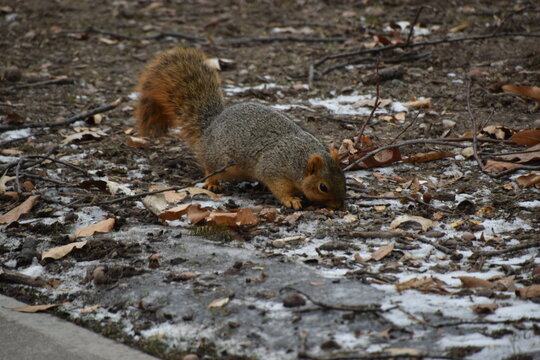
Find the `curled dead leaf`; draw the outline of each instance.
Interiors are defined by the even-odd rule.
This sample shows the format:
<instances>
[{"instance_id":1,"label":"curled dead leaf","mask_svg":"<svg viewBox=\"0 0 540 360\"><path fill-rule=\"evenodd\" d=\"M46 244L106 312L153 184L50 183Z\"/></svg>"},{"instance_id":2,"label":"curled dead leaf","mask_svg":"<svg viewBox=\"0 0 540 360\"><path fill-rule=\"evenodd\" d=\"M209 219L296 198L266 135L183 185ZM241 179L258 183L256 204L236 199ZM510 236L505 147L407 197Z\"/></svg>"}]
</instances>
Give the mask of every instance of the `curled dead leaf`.
<instances>
[{"instance_id":1,"label":"curled dead leaf","mask_svg":"<svg viewBox=\"0 0 540 360\"><path fill-rule=\"evenodd\" d=\"M147 140L143 138L137 137L129 137L126 141L126 145L131 146L129 147L134 147L138 148L147 147L150 145L150 142Z\"/></svg>"},{"instance_id":2,"label":"curled dead leaf","mask_svg":"<svg viewBox=\"0 0 540 360\"><path fill-rule=\"evenodd\" d=\"M41 255L42 260L48 259L52 259L57 260L62 258L72 252L75 248L80 249L86 245L87 241L78 241L80 242L75 242L65 245L53 248L49 250L42 252L42 257Z\"/></svg>"},{"instance_id":3,"label":"curled dead leaf","mask_svg":"<svg viewBox=\"0 0 540 360\"><path fill-rule=\"evenodd\" d=\"M105 220L104 220L84 228L76 230L72 235L76 238L91 236L97 233L107 233L111 231L114 227L115 223L115 218L110 218Z\"/></svg>"},{"instance_id":4,"label":"curled dead leaf","mask_svg":"<svg viewBox=\"0 0 540 360\"><path fill-rule=\"evenodd\" d=\"M419 216L415 216L404 215L400 216L399 216L391 222L390 227L393 229L400 227L400 225L404 225L407 223L416 223L420 225L423 231L427 231L434 223L433 221Z\"/></svg>"},{"instance_id":5,"label":"curled dead leaf","mask_svg":"<svg viewBox=\"0 0 540 360\"><path fill-rule=\"evenodd\" d=\"M540 143L540 129L528 129L519 131L510 137L510 140L517 144L527 146L532 146L536 145Z\"/></svg>"},{"instance_id":6,"label":"curled dead leaf","mask_svg":"<svg viewBox=\"0 0 540 360\"><path fill-rule=\"evenodd\" d=\"M411 109L416 109L420 108L429 107L431 106L431 98L426 98L428 99L424 99L408 102L403 104L403 106L404 106Z\"/></svg>"},{"instance_id":7,"label":"curled dead leaf","mask_svg":"<svg viewBox=\"0 0 540 360\"><path fill-rule=\"evenodd\" d=\"M507 84L502 86L502 90L507 93L510 93L518 95L525 97L531 98L539 102L540 102L540 87L532 86L519 86Z\"/></svg>"},{"instance_id":8,"label":"curled dead leaf","mask_svg":"<svg viewBox=\"0 0 540 360\"><path fill-rule=\"evenodd\" d=\"M521 185L527 187L532 186L538 184L540 184L540 174L530 174L528 175L521 176L516 179L516 181Z\"/></svg>"},{"instance_id":9,"label":"curled dead leaf","mask_svg":"<svg viewBox=\"0 0 540 360\"><path fill-rule=\"evenodd\" d=\"M187 213L192 204L184 204L167 210L159 214L159 218L165 220L177 220Z\"/></svg>"},{"instance_id":10,"label":"curled dead leaf","mask_svg":"<svg viewBox=\"0 0 540 360\"><path fill-rule=\"evenodd\" d=\"M475 287L492 288L496 286L493 282L486 280L473 277L465 276L460 276L459 278L462 283L462 286L466 288L477 288Z\"/></svg>"},{"instance_id":11,"label":"curled dead leaf","mask_svg":"<svg viewBox=\"0 0 540 360\"><path fill-rule=\"evenodd\" d=\"M536 284L535 285L527 286L528 287L519 288L515 290L516 295L523 299L526 299L540 297L540 285Z\"/></svg>"},{"instance_id":12,"label":"curled dead leaf","mask_svg":"<svg viewBox=\"0 0 540 360\"><path fill-rule=\"evenodd\" d=\"M419 153L407 158L403 159L404 162L409 163L420 163L432 161L444 158L453 157L455 155L451 152L447 152L431 151L433 152L423 153Z\"/></svg>"},{"instance_id":13,"label":"curled dead leaf","mask_svg":"<svg viewBox=\"0 0 540 360\"><path fill-rule=\"evenodd\" d=\"M380 260L392 252L394 248L394 245L395 244L391 243L380 247L371 255L371 259L378 261Z\"/></svg>"},{"instance_id":14,"label":"curled dead leaf","mask_svg":"<svg viewBox=\"0 0 540 360\"><path fill-rule=\"evenodd\" d=\"M15 308L11 308L12 311L28 313L34 313L48 310L62 305L60 304L50 304L46 305L31 305L20 307Z\"/></svg>"},{"instance_id":15,"label":"curled dead leaf","mask_svg":"<svg viewBox=\"0 0 540 360\"><path fill-rule=\"evenodd\" d=\"M6 224L8 225L16 221L24 214L30 212L32 208L40 196L38 195L34 195L26 199L23 203L1 216L0 217L0 224Z\"/></svg>"},{"instance_id":16,"label":"curled dead leaf","mask_svg":"<svg viewBox=\"0 0 540 360\"><path fill-rule=\"evenodd\" d=\"M506 162L497 161L491 160L487 160L486 164L484 166L483 170L488 172L495 173L499 173L508 170L512 169L519 166L519 164Z\"/></svg>"}]
</instances>

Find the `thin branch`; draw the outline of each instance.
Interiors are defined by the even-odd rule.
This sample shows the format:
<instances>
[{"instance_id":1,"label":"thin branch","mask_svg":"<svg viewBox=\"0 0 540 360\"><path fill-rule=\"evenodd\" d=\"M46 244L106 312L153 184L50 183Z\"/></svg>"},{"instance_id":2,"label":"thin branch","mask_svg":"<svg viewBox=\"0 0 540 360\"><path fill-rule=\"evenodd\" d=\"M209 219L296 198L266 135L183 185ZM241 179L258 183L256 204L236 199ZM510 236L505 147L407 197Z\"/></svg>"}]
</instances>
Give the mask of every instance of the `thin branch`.
<instances>
[{"instance_id":1,"label":"thin branch","mask_svg":"<svg viewBox=\"0 0 540 360\"><path fill-rule=\"evenodd\" d=\"M445 38L434 40L415 43L402 43L383 46L368 49L364 49L329 55L325 56L313 64L315 68L330 60L347 57L365 54L379 53L382 52L402 48L412 48L426 46L433 46L445 43L450 43L466 41L472 41L489 39L493 38L510 37L514 37L518 36L525 37L540 37L540 33L490 33L492 34L478 35L474 35L452 38Z\"/></svg>"},{"instance_id":2,"label":"thin branch","mask_svg":"<svg viewBox=\"0 0 540 360\"><path fill-rule=\"evenodd\" d=\"M73 116L65 120L55 122L41 123L33 123L18 125L0 125L0 132L18 129L31 128L39 128L52 127L63 126L71 124L77 121L85 119L93 115L109 111L117 107L121 103L121 99L115 100L115 102L95 108L84 113Z\"/></svg>"},{"instance_id":3,"label":"thin branch","mask_svg":"<svg viewBox=\"0 0 540 360\"><path fill-rule=\"evenodd\" d=\"M409 140L394 144L390 144L376 149L372 151L367 153L359 159L350 164L344 168L344 171L348 171L362 162L368 158L384 150L401 147L403 146L417 144L435 144L448 146L459 147L463 148L468 147L467 145L459 144L454 143L454 142L436 139L418 139L414 140Z\"/></svg>"},{"instance_id":4,"label":"thin branch","mask_svg":"<svg viewBox=\"0 0 540 360\"><path fill-rule=\"evenodd\" d=\"M416 115L404 129L397 135L395 137L390 143L391 144L395 143L399 137L405 133L416 121L418 118L420 114L420 112L417 112Z\"/></svg>"},{"instance_id":5,"label":"thin branch","mask_svg":"<svg viewBox=\"0 0 540 360\"><path fill-rule=\"evenodd\" d=\"M430 245L436 249L446 254L451 256L452 260L459 260L463 258L463 255L454 250L448 248L444 246L424 238L418 235L412 235L414 239L415 239L423 243Z\"/></svg>"},{"instance_id":6,"label":"thin branch","mask_svg":"<svg viewBox=\"0 0 540 360\"><path fill-rule=\"evenodd\" d=\"M481 171L490 175L492 175L484 171L484 165L478 154L477 143L477 123L476 118L472 112L471 107L471 95L472 79L469 79L467 87L467 110L469 117L471 121L473 134L473 140L472 144L474 157L479 166Z\"/></svg>"},{"instance_id":7,"label":"thin branch","mask_svg":"<svg viewBox=\"0 0 540 360\"><path fill-rule=\"evenodd\" d=\"M75 82L75 80L70 78L65 77L61 77L61 78L54 79L41 81L25 84L17 85L12 88L19 89L21 89L35 87L50 85L56 85L71 84Z\"/></svg>"},{"instance_id":8,"label":"thin branch","mask_svg":"<svg viewBox=\"0 0 540 360\"><path fill-rule=\"evenodd\" d=\"M506 254L526 249L536 248L540 248L540 237L535 238L537 239L527 241L520 244L508 247L504 249L498 250L487 250L477 251L473 252L472 257L476 258L481 256L483 257L490 256L494 256Z\"/></svg>"},{"instance_id":9,"label":"thin branch","mask_svg":"<svg viewBox=\"0 0 540 360\"><path fill-rule=\"evenodd\" d=\"M417 11L414 19L412 23L411 22L411 27L407 37L406 44L410 44L412 37L414 34L414 27L416 23L417 23L421 13L424 9L429 7L430 6L423 5L419 7Z\"/></svg>"},{"instance_id":10,"label":"thin branch","mask_svg":"<svg viewBox=\"0 0 540 360\"><path fill-rule=\"evenodd\" d=\"M371 112L369 116L363 123L360 129L359 130L356 141L354 143L354 147L356 147L361 141L364 132L366 127L373 117L375 113L380 104L380 84L381 80L379 74L379 66L380 62L378 61L376 64L376 76L377 80L376 87L376 93L375 102Z\"/></svg>"},{"instance_id":11,"label":"thin branch","mask_svg":"<svg viewBox=\"0 0 540 360\"><path fill-rule=\"evenodd\" d=\"M400 200L404 199L418 204L429 208L433 210L448 213L452 213L452 211L435 207L435 206L414 198L411 196L402 195L398 196L378 196L358 194L347 198L348 199L356 199L379 200ZM348 187L353 189L362 190L353 184L349 184Z\"/></svg>"}]
</instances>

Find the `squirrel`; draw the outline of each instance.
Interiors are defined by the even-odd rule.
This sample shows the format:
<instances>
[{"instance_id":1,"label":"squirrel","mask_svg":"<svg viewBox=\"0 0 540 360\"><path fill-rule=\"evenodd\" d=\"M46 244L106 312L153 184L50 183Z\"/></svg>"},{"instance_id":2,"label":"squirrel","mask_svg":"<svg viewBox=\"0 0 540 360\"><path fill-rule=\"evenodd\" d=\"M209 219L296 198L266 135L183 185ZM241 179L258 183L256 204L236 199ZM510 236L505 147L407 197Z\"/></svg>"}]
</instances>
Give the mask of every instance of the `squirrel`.
<instances>
[{"instance_id":1,"label":"squirrel","mask_svg":"<svg viewBox=\"0 0 540 360\"><path fill-rule=\"evenodd\" d=\"M343 208L345 195L345 176L338 163L338 153L334 150L330 151L318 140L281 113L267 106L252 102L240 103L225 108L220 88L220 80L217 70L209 66L206 55L200 50L192 48L176 48L160 53L146 66L139 79L136 90L139 94L135 107L136 127L139 136L155 137L166 134L172 127L180 127L180 135L194 152L198 161L202 166L207 176L231 163L223 172L214 174L207 178L203 187L213 191L221 191L220 180L254 180L264 183L281 203L296 210L302 207L301 198L296 195L300 192L309 200L334 209Z\"/></svg>"}]
</instances>

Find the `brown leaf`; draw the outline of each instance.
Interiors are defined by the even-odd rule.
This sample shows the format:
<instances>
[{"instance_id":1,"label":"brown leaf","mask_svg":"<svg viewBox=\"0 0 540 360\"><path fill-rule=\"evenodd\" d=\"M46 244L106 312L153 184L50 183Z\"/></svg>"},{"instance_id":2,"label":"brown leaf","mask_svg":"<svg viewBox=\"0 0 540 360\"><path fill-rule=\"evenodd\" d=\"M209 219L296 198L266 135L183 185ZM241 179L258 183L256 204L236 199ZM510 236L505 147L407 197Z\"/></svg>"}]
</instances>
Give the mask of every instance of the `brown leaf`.
<instances>
[{"instance_id":1,"label":"brown leaf","mask_svg":"<svg viewBox=\"0 0 540 360\"><path fill-rule=\"evenodd\" d=\"M520 145L528 146L532 146L536 145L540 143L540 129L528 129L526 130L522 130L516 133L510 137L510 140Z\"/></svg>"},{"instance_id":2,"label":"brown leaf","mask_svg":"<svg viewBox=\"0 0 540 360\"><path fill-rule=\"evenodd\" d=\"M511 93L519 95L525 97L531 98L539 102L540 102L540 87L532 86L519 86L513 85L507 84L509 85L504 85L502 86L502 90L507 93Z\"/></svg>"},{"instance_id":3,"label":"brown leaf","mask_svg":"<svg viewBox=\"0 0 540 360\"><path fill-rule=\"evenodd\" d=\"M209 224L220 225L234 226L236 223L236 218L237 214L236 212L228 211L217 210L210 212L210 213L206 219Z\"/></svg>"},{"instance_id":4,"label":"brown leaf","mask_svg":"<svg viewBox=\"0 0 540 360\"><path fill-rule=\"evenodd\" d=\"M157 216L161 219L166 220L177 220L187 213L192 204L184 204L167 210Z\"/></svg>"},{"instance_id":5,"label":"brown leaf","mask_svg":"<svg viewBox=\"0 0 540 360\"><path fill-rule=\"evenodd\" d=\"M60 306L62 304L50 304L46 305L31 305L20 307L15 308L11 308L12 311L22 312L29 313L34 313L43 311Z\"/></svg>"},{"instance_id":6,"label":"brown leaf","mask_svg":"<svg viewBox=\"0 0 540 360\"><path fill-rule=\"evenodd\" d=\"M490 314L494 312L498 307L499 306L495 303L492 303L488 304L482 304L476 305L472 307L472 311L476 313L483 314Z\"/></svg>"},{"instance_id":7,"label":"brown leaf","mask_svg":"<svg viewBox=\"0 0 540 360\"><path fill-rule=\"evenodd\" d=\"M395 285L395 286L398 291L402 291L410 289L416 289L420 291L436 293L441 294L445 294L449 292L444 288L447 284L441 280L433 277L424 277L422 278L413 278L404 282L399 283Z\"/></svg>"},{"instance_id":8,"label":"brown leaf","mask_svg":"<svg viewBox=\"0 0 540 360\"><path fill-rule=\"evenodd\" d=\"M126 145L127 145L131 147L141 148L142 147L148 147L150 144L151 143L147 140L143 138L137 137L129 137L126 141Z\"/></svg>"},{"instance_id":9,"label":"brown leaf","mask_svg":"<svg viewBox=\"0 0 540 360\"><path fill-rule=\"evenodd\" d=\"M540 144L531 147L526 150L529 151L533 151L531 152L519 154L514 154L501 156L502 159L509 161L515 160L517 159L519 163L524 163L529 162L535 160L540 160ZM539 151L534 151L534 150L538 150Z\"/></svg>"},{"instance_id":10,"label":"brown leaf","mask_svg":"<svg viewBox=\"0 0 540 360\"><path fill-rule=\"evenodd\" d=\"M276 208L263 208L260 212L260 216L261 216L266 220L271 222L275 221L275 220L277 216L277 212Z\"/></svg>"},{"instance_id":11,"label":"brown leaf","mask_svg":"<svg viewBox=\"0 0 540 360\"><path fill-rule=\"evenodd\" d=\"M53 248L42 253L42 260L44 260L48 258L53 259L55 260L60 259L67 255L76 248L80 249L86 245L87 241L78 241L80 242L75 242L65 245Z\"/></svg>"},{"instance_id":12,"label":"brown leaf","mask_svg":"<svg viewBox=\"0 0 540 360\"><path fill-rule=\"evenodd\" d=\"M488 172L495 173L499 173L503 171L509 170L519 166L521 165L515 163L503 162L491 160L487 160L486 164L484 166L483 170Z\"/></svg>"},{"instance_id":13,"label":"brown leaf","mask_svg":"<svg viewBox=\"0 0 540 360\"><path fill-rule=\"evenodd\" d=\"M20 216L29 212L32 208L40 196L38 195L31 196L20 205L1 216L0 217L0 224L10 224L18 220Z\"/></svg>"},{"instance_id":14,"label":"brown leaf","mask_svg":"<svg viewBox=\"0 0 540 360\"><path fill-rule=\"evenodd\" d=\"M250 225L255 225L258 223L259 219L253 212L250 208L245 208L240 210L237 214L235 219L235 223L237 226Z\"/></svg>"},{"instance_id":15,"label":"brown leaf","mask_svg":"<svg viewBox=\"0 0 540 360\"><path fill-rule=\"evenodd\" d=\"M167 203L174 204L178 203L184 200L187 196L187 192L183 190L178 191L172 190L171 191L167 191L162 193L164 198ZM166 189L170 187L171 186L163 185L153 185L149 187L149 191L154 191ZM160 195L158 194L153 194L156 195Z\"/></svg>"},{"instance_id":16,"label":"brown leaf","mask_svg":"<svg viewBox=\"0 0 540 360\"><path fill-rule=\"evenodd\" d=\"M193 187L190 187L180 190L188 193L191 197L201 194L206 195L213 199L216 199L221 197L222 195L221 194L217 194L211 191L201 188Z\"/></svg>"},{"instance_id":17,"label":"brown leaf","mask_svg":"<svg viewBox=\"0 0 540 360\"><path fill-rule=\"evenodd\" d=\"M435 223L431 220L418 216L400 215L402 216L399 216L391 222L390 227L393 229L397 228L401 225L410 222L420 224L420 227L421 225L423 231L426 231Z\"/></svg>"},{"instance_id":18,"label":"brown leaf","mask_svg":"<svg viewBox=\"0 0 540 360\"><path fill-rule=\"evenodd\" d=\"M528 175L521 176L516 179L516 181L521 185L527 187L532 186L538 184L540 184L540 174L530 174Z\"/></svg>"},{"instance_id":19,"label":"brown leaf","mask_svg":"<svg viewBox=\"0 0 540 360\"><path fill-rule=\"evenodd\" d=\"M417 108L430 107L431 105L431 98L427 98L427 99L418 100L405 103L402 105L408 108L417 109Z\"/></svg>"},{"instance_id":20,"label":"brown leaf","mask_svg":"<svg viewBox=\"0 0 540 360\"><path fill-rule=\"evenodd\" d=\"M489 136L490 137L498 139L503 140L510 138L515 132L515 130L504 126L498 125L491 125L484 127L481 131L481 133ZM472 134L470 134L466 136L472 136Z\"/></svg>"},{"instance_id":21,"label":"brown leaf","mask_svg":"<svg viewBox=\"0 0 540 360\"><path fill-rule=\"evenodd\" d=\"M427 162L449 157L454 157L454 153L450 152L446 152L432 151L433 152L423 153L419 153L407 158L403 159L404 162L409 163L420 163Z\"/></svg>"},{"instance_id":22,"label":"brown leaf","mask_svg":"<svg viewBox=\"0 0 540 360\"><path fill-rule=\"evenodd\" d=\"M386 256L391 253L394 248L394 243L389 243L391 244L384 245L378 248L371 256L372 260L378 261L385 257Z\"/></svg>"},{"instance_id":23,"label":"brown leaf","mask_svg":"<svg viewBox=\"0 0 540 360\"><path fill-rule=\"evenodd\" d=\"M540 285L536 284L537 285L532 285L527 287L519 288L515 290L516 295L523 299L533 298L538 297L540 297Z\"/></svg>"},{"instance_id":24,"label":"brown leaf","mask_svg":"<svg viewBox=\"0 0 540 360\"><path fill-rule=\"evenodd\" d=\"M462 283L462 286L468 288L474 288L478 287L491 288L495 286L493 282L486 280L473 277L465 276L460 276L459 278Z\"/></svg>"},{"instance_id":25,"label":"brown leaf","mask_svg":"<svg viewBox=\"0 0 540 360\"><path fill-rule=\"evenodd\" d=\"M96 233L107 233L111 231L114 227L115 223L115 218L110 218L105 220L104 220L84 228L76 230L73 234L75 238L79 238L93 235Z\"/></svg>"},{"instance_id":26,"label":"brown leaf","mask_svg":"<svg viewBox=\"0 0 540 360\"><path fill-rule=\"evenodd\" d=\"M206 209L203 209L200 204L195 204L191 206L190 206L188 210L187 215L188 219L191 223L196 224L207 218L210 214L210 211Z\"/></svg>"}]
</instances>

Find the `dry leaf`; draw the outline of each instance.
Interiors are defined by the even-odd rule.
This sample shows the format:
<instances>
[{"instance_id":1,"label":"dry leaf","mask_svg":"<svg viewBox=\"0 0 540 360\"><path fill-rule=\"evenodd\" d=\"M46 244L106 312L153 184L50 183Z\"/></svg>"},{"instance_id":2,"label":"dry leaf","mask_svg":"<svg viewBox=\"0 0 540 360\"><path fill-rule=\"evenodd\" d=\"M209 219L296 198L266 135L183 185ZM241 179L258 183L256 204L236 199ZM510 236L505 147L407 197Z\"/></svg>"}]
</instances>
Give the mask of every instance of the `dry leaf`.
<instances>
[{"instance_id":1,"label":"dry leaf","mask_svg":"<svg viewBox=\"0 0 540 360\"><path fill-rule=\"evenodd\" d=\"M426 107L430 107L431 105L431 98L427 98L427 99L418 100L405 103L402 105L408 108L414 109Z\"/></svg>"},{"instance_id":2,"label":"dry leaf","mask_svg":"<svg viewBox=\"0 0 540 360\"><path fill-rule=\"evenodd\" d=\"M216 210L209 213L210 214L206 217L207 223L216 225L220 225L233 226L236 224L236 218L237 214L236 212Z\"/></svg>"},{"instance_id":3,"label":"dry leaf","mask_svg":"<svg viewBox=\"0 0 540 360\"><path fill-rule=\"evenodd\" d=\"M495 284L487 280L466 276L460 276L459 278L462 283L462 286L466 288L474 288L476 287L491 288L495 286Z\"/></svg>"},{"instance_id":4,"label":"dry leaf","mask_svg":"<svg viewBox=\"0 0 540 360\"><path fill-rule=\"evenodd\" d=\"M252 226L257 224L259 220L259 218L254 214L252 210L248 208L244 208L239 211L236 216L235 220L235 224L238 226L242 226L247 225Z\"/></svg>"},{"instance_id":5,"label":"dry leaf","mask_svg":"<svg viewBox=\"0 0 540 360\"><path fill-rule=\"evenodd\" d=\"M188 219L191 223L196 224L207 218L210 214L210 211L206 209L202 208L200 204L195 204L191 206L190 206L188 210L187 215Z\"/></svg>"},{"instance_id":6,"label":"dry leaf","mask_svg":"<svg viewBox=\"0 0 540 360\"><path fill-rule=\"evenodd\" d=\"M522 130L516 133L510 137L510 140L520 145L528 146L532 146L536 145L540 143L540 129L529 129L527 130Z\"/></svg>"},{"instance_id":7,"label":"dry leaf","mask_svg":"<svg viewBox=\"0 0 540 360\"><path fill-rule=\"evenodd\" d=\"M538 184L540 184L540 174L531 174L527 175L521 176L516 179L517 183L523 186L527 187L532 186Z\"/></svg>"},{"instance_id":8,"label":"dry leaf","mask_svg":"<svg viewBox=\"0 0 540 360\"><path fill-rule=\"evenodd\" d=\"M526 299L540 297L540 285L536 284L537 285L532 285L527 287L519 288L515 290L516 295L523 299Z\"/></svg>"},{"instance_id":9,"label":"dry leaf","mask_svg":"<svg viewBox=\"0 0 540 360\"><path fill-rule=\"evenodd\" d=\"M370 107L374 107L375 105L376 98L372 98L370 99L361 99L354 103L352 106L354 108L366 107L366 106ZM383 108L387 106L392 103L392 99L378 99L378 104L379 102L378 109Z\"/></svg>"},{"instance_id":10,"label":"dry leaf","mask_svg":"<svg viewBox=\"0 0 540 360\"><path fill-rule=\"evenodd\" d=\"M450 33L455 33L460 32L464 30L470 26L470 22L469 21L465 21L460 24L454 27L449 30Z\"/></svg>"},{"instance_id":11,"label":"dry leaf","mask_svg":"<svg viewBox=\"0 0 540 360\"><path fill-rule=\"evenodd\" d=\"M540 87L532 86L525 86L507 85L503 85L502 90L507 93L511 93L519 95L525 97L531 98L539 102L540 102Z\"/></svg>"},{"instance_id":12,"label":"dry leaf","mask_svg":"<svg viewBox=\"0 0 540 360\"><path fill-rule=\"evenodd\" d=\"M187 213L192 204L184 204L167 210L157 216L161 219L166 220L176 220L180 219L183 215Z\"/></svg>"},{"instance_id":13,"label":"dry leaf","mask_svg":"<svg viewBox=\"0 0 540 360\"><path fill-rule=\"evenodd\" d=\"M16 177L14 176L8 176L6 175L7 171L6 169L6 171L2 177L0 179L0 194L4 194L6 191L7 190L6 185L9 181L16 179Z\"/></svg>"},{"instance_id":14,"label":"dry leaf","mask_svg":"<svg viewBox=\"0 0 540 360\"><path fill-rule=\"evenodd\" d=\"M145 197L141 200L144 206L152 213L157 216L163 213L168 206L168 204L165 198L165 193L159 193L157 194L149 195Z\"/></svg>"},{"instance_id":15,"label":"dry leaf","mask_svg":"<svg viewBox=\"0 0 540 360\"><path fill-rule=\"evenodd\" d=\"M443 281L433 277L424 277L422 278L413 278L401 283L396 284L395 286L398 291L402 291L410 289L415 289L424 292L428 292L440 294L446 294L449 292L443 287L448 285Z\"/></svg>"},{"instance_id":16,"label":"dry leaf","mask_svg":"<svg viewBox=\"0 0 540 360\"><path fill-rule=\"evenodd\" d=\"M183 190L176 191L174 190L169 190L171 191L166 191L162 193L166 202L171 204L175 204L183 201L187 196L187 192ZM149 191L154 191L166 189L170 187L171 186L165 185L153 185L149 187ZM157 195L159 194L154 194Z\"/></svg>"},{"instance_id":17,"label":"dry leaf","mask_svg":"<svg viewBox=\"0 0 540 360\"><path fill-rule=\"evenodd\" d=\"M114 227L115 223L115 218L110 218L105 220L104 220L84 228L76 230L73 234L75 238L85 237L94 235L96 233L107 233L111 231Z\"/></svg>"},{"instance_id":18,"label":"dry leaf","mask_svg":"<svg viewBox=\"0 0 540 360\"><path fill-rule=\"evenodd\" d=\"M450 157L454 157L454 154L451 152L447 152L431 151L433 152L423 153L419 153L407 158L403 159L404 162L409 163L420 163L432 161L444 158Z\"/></svg>"},{"instance_id":19,"label":"dry leaf","mask_svg":"<svg viewBox=\"0 0 540 360\"><path fill-rule=\"evenodd\" d=\"M87 242L88 241L78 241L80 242L76 242L61 246L53 248L42 253L42 260L44 260L48 258L56 260L60 259L67 255L76 248L79 249L85 246Z\"/></svg>"},{"instance_id":20,"label":"dry leaf","mask_svg":"<svg viewBox=\"0 0 540 360\"><path fill-rule=\"evenodd\" d=\"M208 305L208 308L217 308L222 307L228 304L230 300L227 296L226 298L222 298L214 300Z\"/></svg>"},{"instance_id":21,"label":"dry leaf","mask_svg":"<svg viewBox=\"0 0 540 360\"><path fill-rule=\"evenodd\" d=\"M43 311L60 306L62 304L50 304L46 305L31 305L20 307L15 308L11 308L12 311L22 312L29 313L34 313Z\"/></svg>"},{"instance_id":22,"label":"dry leaf","mask_svg":"<svg viewBox=\"0 0 540 360\"><path fill-rule=\"evenodd\" d=\"M24 152L20 150L12 149L2 149L1 151L0 149L0 154L10 156L18 156L23 154Z\"/></svg>"},{"instance_id":23,"label":"dry leaf","mask_svg":"<svg viewBox=\"0 0 540 360\"><path fill-rule=\"evenodd\" d=\"M0 217L0 224L11 224L19 219L21 215L28 213L32 208L40 196L39 195L31 196L20 205L1 216Z\"/></svg>"},{"instance_id":24,"label":"dry leaf","mask_svg":"<svg viewBox=\"0 0 540 360\"><path fill-rule=\"evenodd\" d=\"M387 348L383 350L388 354L399 357L400 356L418 356L422 355L422 351L416 349L408 348Z\"/></svg>"},{"instance_id":25,"label":"dry leaf","mask_svg":"<svg viewBox=\"0 0 540 360\"><path fill-rule=\"evenodd\" d=\"M503 171L509 170L519 166L521 165L515 163L503 162L491 160L487 160L486 164L484 166L483 170L488 172L495 173L499 173Z\"/></svg>"},{"instance_id":26,"label":"dry leaf","mask_svg":"<svg viewBox=\"0 0 540 360\"><path fill-rule=\"evenodd\" d=\"M80 311L80 314L87 314L92 312L102 307L98 304L86 308Z\"/></svg>"},{"instance_id":27,"label":"dry leaf","mask_svg":"<svg viewBox=\"0 0 540 360\"><path fill-rule=\"evenodd\" d=\"M539 160L540 160L540 144L531 147L527 149L527 151L531 151L533 152L529 152L520 154L515 154L500 156L504 160L511 161L517 159L519 163L525 163L530 161ZM538 150L539 151L534 151L534 150Z\"/></svg>"},{"instance_id":28,"label":"dry leaf","mask_svg":"<svg viewBox=\"0 0 540 360\"><path fill-rule=\"evenodd\" d=\"M193 187L190 187L180 190L188 193L192 197L196 195L203 194L208 196L213 199L216 199L221 197L222 195L214 193L214 192L201 188Z\"/></svg>"},{"instance_id":29,"label":"dry leaf","mask_svg":"<svg viewBox=\"0 0 540 360\"><path fill-rule=\"evenodd\" d=\"M515 130L504 126L498 125L491 125L484 127L481 131L481 133L485 134L490 135L490 137L502 140L509 139L515 132ZM472 134L468 134L468 136L472 136Z\"/></svg>"},{"instance_id":30,"label":"dry leaf","mask_svg":"<svg viewBox=\"0 0 540 360\"><path fill-rule=\"evenodd\" d=\"M94 131L90 131L86 130L88 131L84 131L67 136L61 143L62 145L66 145L72 142L77 141L99 139L107 134L100 130Z\"/></svg>"},{"instance_id":31,"label":"dry leaf","mask_svg":"<svg viewBox=\"0 0 540 360\"><path fill-rule=\"evenodd\" d=\"M376 261L378 261L385 257L386 256L391 253L394 248L394 244L392 243L379 247L371 256L371 258Z\"/></svg>"},{"instance_id":32,"label":"dry leaf","mask_svg":"<svg viewBox=\"0 0 540 360\"><path fill-rule=\"evenodd\" d=\"M412 222L417 223L421 225L423 231L427 231L434 223L433 221L419 216L415 216L404 215L400 216L399 216L391 222L390 227L393 229L398 228L399 226L408 222Z\"/></svg>"},{"instance_id":33,"label":"dry leaf","mask_svg":"<svg viewBox=\"0 0 540 360\"><path fill-rule=\"evenodd\" d=\"M126 141L126 145L130 146L131 147L141 148L142 147L146 147L150 145L150 142L147 140L143 138L137 137L129 137Z\"/></svg>"}]
</instances>

